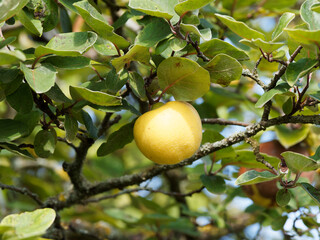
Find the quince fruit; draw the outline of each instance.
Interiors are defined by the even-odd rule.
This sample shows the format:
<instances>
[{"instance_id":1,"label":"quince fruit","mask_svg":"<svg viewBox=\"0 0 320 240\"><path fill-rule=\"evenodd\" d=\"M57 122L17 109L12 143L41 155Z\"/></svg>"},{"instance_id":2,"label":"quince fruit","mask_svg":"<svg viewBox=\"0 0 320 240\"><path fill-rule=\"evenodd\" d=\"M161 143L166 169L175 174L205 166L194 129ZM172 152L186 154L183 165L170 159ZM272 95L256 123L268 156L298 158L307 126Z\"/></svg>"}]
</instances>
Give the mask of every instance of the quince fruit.
<instances>
[{"instance_id":1,"label":"quince fruit","mask_svg":"<svg viewBox=\"0 0 320 240\"><path fill-rule=\"evenodd\" d=\"M141 152L148 158L154 162L160 164L176 164L187 158L191 157L199 148L202 138L202 127L201 120L198 113L193 106L186 102L174 101L165 104L140 116L135 123L134 128L134 138L137 145Z\"/></svg>"}]
</instances>

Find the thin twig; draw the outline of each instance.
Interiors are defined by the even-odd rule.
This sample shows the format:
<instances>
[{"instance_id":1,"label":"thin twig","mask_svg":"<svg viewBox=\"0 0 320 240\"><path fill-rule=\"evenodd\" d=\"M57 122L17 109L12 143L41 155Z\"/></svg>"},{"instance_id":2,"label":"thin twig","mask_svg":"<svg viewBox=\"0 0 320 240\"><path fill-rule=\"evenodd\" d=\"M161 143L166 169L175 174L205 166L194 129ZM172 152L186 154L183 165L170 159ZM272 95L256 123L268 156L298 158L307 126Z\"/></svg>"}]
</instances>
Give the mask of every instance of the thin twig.
<instances>
[{"instance_id":1,"label":"thin twig","mask_svg":"<svg viewBox=\"0 0 320 240\"><path fill-rule=\"evenodd\" d=\"M257 62L256 61L255 68L253 70L253 75L256 76L258 75L257 72L258 67L260 63L263 58L263 56L260 56L260 57Z\"/></svg>"},{"instance_id":2,"label":"thin twig","mask_svg":"<svg viewBox=\"0 0 320 240\"><path fill-rule=\"evenodd\" d=\"M286 65L282 65L282 66L279 70L275 75L268 86L267 85L266 91L268 91L274 88L287 69L287 68L289 65L295 58L299 53L303 47L301 46L299 46L290 57ZM271 100L267 102L264 107L264 111L262 117L262 121L264 121L268 120L269 116L272 106L272 102Z\"/></svg>"},{"instance_id":3,"label":"thin twig","mask_svg":"<svg viewBox=\"0 0 320 240\"><path fill-rule=\"evenodd\" d=\"M258 78L256 77L252 74L251 74L249 70L245 69L244 69L242 73L242 76L248 77L252 79L253 80L265 90L267 86Z\"/></svg>"},{"instance_id":4,"label":"thin twig","mask_svg":"<svg viewBox=\"0 0 320 240\"><path fill-rule=\"evenodd\" d=\"M167 20L168 24L169 24L171 31L175 36L181 39L186 41L188 43L186 44L191 44L196 51L197 52L197 56L202 59L202 60L206 62L210 61L210 59L204 55L204 53L200 50L199 45L197 41L193 41L190 36L188 32L185 37L180 30L180 26L181 20L184 15L183 14L180 18L180 19L176 25L174 27L171 23L170 20Z\"/></svg>"},{"instance_id":5,"label":"thin twig","mask_svg":"<svg viewBox=\"0 0 320 240\"><path fill-rule=\"evenodd\" d=\"M51 120L55 123L58 128L61 128L62 126L62 125L59 120L57 116L52 112L48 105L44 100L41 94L40 93L38 97L38 94L36 92L32 91L33 100L38 108L44 113L48 115ZM49 126L43 126L46 128Z\"/></svg>"},{"instance_id":6,"label":"thin twig","mask_svg":"<svg viewBox=\"0 0 320 240\"><path fill-rule=\"evenodd\" d=\"M271 170L272 170L274 174L279 175L278 171L268 162L267 162L261 154L260 151L260 147L258 142L251 138L249 138L245 140L248 143L252 146L254 155L255 155L256 159L256 161L261 163L263 164Z\"/></svg>"},{"instance_id":7,"label":"thin twig","mask_svg":"<svg viewBox=\"0 0 320 240\"><path fill-rule=\"evenodd\" d=\"M200 49L199 45L197 41L193 41L190 36L189 33L187 39L188 41L186 42L190 43L197 52L197 56L203 60L203 61L208 62L210 61L210 59L204 55L204 54Z\"/></svg>"},{"instance_id":8,"label":"thin twig","mask_svg":"<svg viewBox=\"0 0 320 240\"><path fill-rule=\"evenodd\" d=\"M98 137L102 136L111 126L119 122L121 118L121 115L117 115L114 119L110 120L111 117L113 113L106 113L106 114L100 126L98 133Z\"/></svg>"},{"instance_id":9,"label":"thin twig","mask_svg":"<svg viewBox=\"0 0 320 240\"><path fill-rule=\"evenodd\" d=\"M40 200L38 195L32 192L28 189L23 187L24 188L17 187L12 185L8 185L1 183L0 182L0 187L1 189L5 189L13 191L21 194L26 195L36 202L38 205L42 207L45 204Z\"/></svg>"},{"instance_id":10,"label":"thin twig","mask_svg":"<svg viewBox=\"0 0 320 240\"><path fill-rule=\"evenodd\" d=\"M57 136L57 140L61 142L65 143L71 147L75 150L78 148L70 142L69 141L68 142L66 138L58 137Z\"/></svg>"},{"instance_id":11,"label":"thin twig","mask_svg":"<svg viewBox=\"0 0 320 240\"><path fill-rule=\"evenodd\" d=\"M301 46L299 46L292 54L289 59L287 63L287 65L282 65L282 66L279 71L275 74L274 78L273 78L268 86L267 90L273 89L276 85L277 83L285 72L287 68L287 67L295 58L300 52L301 51L303 47Z\"/></svg>"},{"instance_id":12,"label":"thin twig","mask_svg":"<svg viewBox=\"0 0 320 240\"><path fill-rule=\"evenodd\" d=\"M101 81L105 81L104 80L97 70L96 69L95 67L91 66L91 67L93 70L97 75Z\"/></svg>"},{"instance_id":13,"label":"thin twig","mask_svg":"<svg viewBox=\"0 0 320 240\"><path fill-rule=\"evenodd\" d=\"M292 115L298 111L302 110L304 106L303 102L302 101L303 98L307 90L308 90L311 76L311 74L308 74L307 77L307 82L301 93L300 92L298 88L297 89L298 95L298 99L296 103L294 103L292 110L289 114L290 115Z\"/></svg>"}]
</instances>

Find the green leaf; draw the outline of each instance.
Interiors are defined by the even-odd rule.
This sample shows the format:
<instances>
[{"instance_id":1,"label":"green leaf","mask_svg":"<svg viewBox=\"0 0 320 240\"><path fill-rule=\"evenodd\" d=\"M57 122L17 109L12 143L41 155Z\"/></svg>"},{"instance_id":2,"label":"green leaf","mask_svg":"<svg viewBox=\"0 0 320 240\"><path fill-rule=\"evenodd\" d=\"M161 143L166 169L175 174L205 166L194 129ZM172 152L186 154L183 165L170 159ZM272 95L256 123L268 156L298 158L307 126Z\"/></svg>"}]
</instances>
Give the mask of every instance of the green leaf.
<instances>
[{"instance_id":1,"label":"green leaf","mask_svg":"<svg viewBox=\"0 0 320 240\"><path fill-rule=\"evenodd\" d=\"M203 132L202 143L203 144L208 143L206 142L213 143L221 140L225 138L217 131L211 130L208 129ZM229 147L221 149L215 152L214 155L215 159L227 158L232 157L232 158L236 157L236 154L234 150L230 145Z\"/></svg>"},{"instance_id":2,"label":"green leaf","mask_svg":"<svg viewBox=\"0 0 320 240\"><path fill-rule=\"evenodd\" d=\"M224 180L221 176L213 175L204 175L204 174L200 176L200 178L203 184L209 192L216 194L221 194L225 192L226 188L226 184Z\"/></svg>"},{"instance_id":3,"label":"green leaf","mask_svg":"<svg viewBox=\"0 0 320 240\"><path fill-rule=\"evenodd\" d=\"M144 80L141 75L136 72L132 72L130 73L129 74L129 83L130 87L134 94L142 100L146 100L146 92L144 84L145 84Z\"/></svg>"},{"instance_id":4,"label":"green leaf","mask_svg":"<svg viewBox=\"0 0 320 240\"><path fill-rule=\"evenodd\" d=\"M312 5L311 10L316 12L319 13L320 13L320 3L317 3Z\"/></svg>"},{"instance_id":5,"label":"green leaf","mask_svg":"<svg viewBox=\"0 0 320 240\"><path fill-rule=\"evenodd\" d=\"M294 19L295 15L294 13L286 12L284 13L283 13L279 20L278 24L277 25L272 34L272 41L276 41L281 35L283 32L283 28L284 30L293 19Z\"/></svg>"},{"instance_id":6,"label":"green leaf","mask_svg":"<svg viewBox=\"0 0 320 240\"><path fill-rule=\"evenodd\" d=\"M121 98L113 95L110 95L106 93L98 91L93 91L86 88L70 86L69 89L71 95L73 100L85 100L91 103L102 106L112 106L121 105Z\"/></svg>"},{"instance_id":7,"label":"green leaf","mask_svg":"<svg viewBox=\"0 0 320 240\"><path fill-rule=\"evenodd\" d=\"M38 156L43 158L47 158L53 154L55 150L57 138L56 133L53 128L49 130L42 130L37 133L34 140L34 148L35 152Z\"/></svg>"},{"instance_id":8,"label":"green leaf","mask_svg":"<svg viewBox=\"0 0 320 240\"><path fill-rule=\"evenodd\" d=\"M73 4L80 1L81 0L59 0L59 4L60 2L64 7L73 12L78 13L77 9L75 8Z\"/></svg>"},{"instance_id":9,"label":"green leaf","mask_svg":"<svg viewBox=\"0 0 320 240\"><path fill-rule=\"evenodd\" d=\"M279 84L274 88L264 93L259 99L256 103L255 106L256 108L260 108L262 107L270 100L276 95L286 93L290 88L290 86L286 83L283 83Z\"/></svg>"},{"instance_id":10,"label":"green leaf","mask_svg":"<svg viewBox=\"0 0 320 240\"><path fill-rule=\"evenodd\" d=\"M317 161L319 161L320 159L320 147L319 145L316 151L313 156L309 157Z\"/></svg>"},{"instance_id":11,"label":"green leaf","mask_svg":"<svg viewBox=\"0 0 320 240\"><path fill-rule=\"evenodd\" d=\"M135 120L123 126L118 130L114 132L110 135L105 143L101 144L97 151L97 155L100 156L104 156L109 154L117 150L122 148L133 140L133 128L135 121Z\"/></svg>"},{"instance_id":12,"label":"green leaf","mask_svg":"<svg viewBox=\"0 0 320 240\"><path fill-rule=\"evenodd\" d=\"M112 208L108 209L110 208L104 210L104 212L109 216L115 219L118 219L123 221L127 223L137 223L139 219L131 214L125 212L123 209Z\"/></svg>"},{"instance_id":13,"label":"green leaf","mask_svg":"<svg viewBox=\"0 0 320 240\"><path fill-rule=\"evenodd\" d=\"M230 157L222 159L222 165L228 164L232 164L249 168L255 168L268 169L265 165L261 163L256 161L256 157L252 151L248 150L237 150L236 152L236 156L234 157ZM273 167L277 168L279 163L280 163L280 159L276 157L261 153L265 160L270 163Z\"/></svg>"},{"instance_id":14,"label":"green leaf","mask_svg":"<svg viewBox=\"0 0 320 240\"><path fill-rule=\"evenodd\" d=\"M174 38L170 40L169 43L170 47L172 50L173 51L179 51L183 49L187 44L187 42L185 40L176 38Z\"/></svg>"},{"instance_id":15,"label":"green leaf","mask_svg":"<svg viewBox=\"0 0 320 240\"><path fill-rule=\"evenodd\" d=\"M60 25L63 33L72 32L72 23L70 18L68 12L65 7L60 6L59 11L60 15L59 13L60 19Z\"/></svg>"},{"instance_id":16,"label":"green leaf","mask_svg":"<svg viewBox=\"0 0 320 240\"><path fill-rule=\"evenodd\" d=\"M124 37L118 35L113 32L114 28L108 24L108 23L104 18L87 0L82 0L84 1L77 2L73 4L76 8L78 12L83 18L88 25L102 37L112 42L118 46L120 48L125 48L129 46L129 42L123 38Z\"/></svg>"},{"instance_id":17,"label":"green leaf","mask_svg":"<svg viewBox=\"0 0 320 240\"><path fill-rule=\"evenodd\" d=\"M243 39L239 41L239 42L253 48L257 49L261 49L266 53L271 53L283 46L284 46L284 43L280 42L270 42L272 41L267 42L260 39L254 39L250 40L250 41L246 39Z\"/></svg>"},{"instance_id":18,"label":"green leaf","mask_svg":"<svg viewBox=\"0 0 320 240\"><path fill-rule=\"evenodd\" d=\"M311 7L315 4L320 2L317 0L306 0L301 6L300 11L300 15L303 21L307 23L310 30L320 30L320 13L318 13L314 11L312 11Z\"/></svg>"},{"instance_id":19,"label":"green leaf","mask_svg":"<svg viewBox=\"0 0 320 240\"><path fill-rule=\"evenodd\" d=\"M36 126L37 126L41 116L42 116L40 112L35 110L25 114L26 113L22 114L18 113L17 114L14 119L15 120L19 121L23 123L27 126L28 132L27 130L26 136L29 136L32 132Z\"/></svg>"},{"instance_id":20,"label":"green leaf","mask_svg":"<svg viewBox=\"0 0 320 240\"><path fill-rule=\"evenodd\" d=\"M249 60L249 56L242 50L237 48L230 44L219 39L213 39L208 41L201 44L200 45L200 49L207 57L212 58L221 53L228 55L238 60L238 61L242 61ZM196 52L197 51L193 50L195 54Z\"/></svg>"},{"instance_id":21,"label":"green leaf","mask_svg":"<svg viewBox=\"0 0 320 240\"><path fill-rule=\"evenodd\" d=\"M27 83L22 83L17 90L13 93L7 96L6 98L11 107L13 108L18 112L23 113L21 114L28 113L32 110L33 106L33 99L31 91Z\"/></svg>"},{"instance_id":22,"label":"green leaf","mask_svg":"<svg viewBox=\"0 0 320 240\"><path fill-rule=\"evenodd\" d=\"M15 154L17 154L23 157L29 158L33 159L33 156L26 150L20 148L16 145L12 143L10 143L0 142L0 147L5 149ZM0 232L1 234L1 229ZM1 224L0 226L1 228Z\"/></svg>"},{"instance_id":23,"label":"green leaf","mask_svg":"<svg viewBox=\"0 0 320 240\"><path fill-rule=\"evenodd\" d=\"M293 106L293 98L291 97L290 96L287 100L287 102L286 100L282 106L282 109L284 113L288 115L289 114L292 112Z\"/></svg>"},{"instance_id":24,"label":"green leaf","mask_svg":"<svg viewBox=\"0 0 320 240\"><path fill-rule=\"evenodd\" d=\"M98 130L94 124L92 119L91 117L86 111L82 110L81 109L81 114L82 120L88 132L90 137L94 139L96 139L98 135L96 134L98 134Z\"/></svg>"},{"instance_id":25,"label":"green leaf","mask_svg":"<svg viewBox=\"0 0 320 240\"><path fill-rule=\"evenodd\" d=\"M315 99L320 101L320 91L318 91L316 92L308 95L311 97Z\"/></svg>"},{"instance_id":26,"label":"green leaf","mask_svg":"<svg viewBox=\"0 0 320 240\"><path fill-rule=\"evenodd\" d=\"M291 86L294 86L297 81L304 76L315 69L314 67L318 64L318 60L317 59L303 58L295 62L290 63L285 74L287 83Z\"/></svg>"},{"instance_id":27,"label":"green leaf","mask_svg":"<svg viewBox=\"0 0 320 240\"><path fill-rule=\"evenodd\" d=\"M281 189L277 192L276 196L276 200L277 204L281 207L285 207L289 203L291 199L291 195L290 191L287 190L289 189Z\"/></svg>"},{"instance_id":28,"label":"green leaf","mask_svg":"<svg viewBox=\"0 0 320 240\"><path fill-rule=\"evenodd\" d=\"M0 135L0 142L9 142L19 138L22 137L28 133L28 129L26 125L23 123L22 122L10 119L0 119L0 130L1 128Z\"/></svg>"},{"instance_id":29,"label":"green leaf","mask_svg":"<svg viewBox=\"0 0 320 240\"><path fill-rule=\"evenodd\" d=\"M127 21L131 18L135 16L134 14L129 11L127 11L123 13L112 25L113 26L115 30L120 28L124 26Z\"/></svg>"},{"instance_id":30,"label":"green leaf","mask_svg":"<svg viewBox=\"0 0 320 240\"><path fill-rule=\"evenodd\" d=\"M165 59L171 57L172 52L172 48L170 46L170 42L172 41L172 37L171 39L167 39L162 41L157 44L155 51L155 55L152 56L152 60L156 60L156 64L158 66L164 58ZM159 56L156 55L161 55ZM156 59L154 58L156 57Z\"/></svg>"},{"instance_id":31,"label":"green leaf","mask_svg":"<svg viewBox=\"0 0 320 240\"><path fill-rule=\"evenodd\" d=\"M12 36L10 37L9 37L1 41L0 42L0 49L8 45L16 40L16 37Z\"/></svg>"},{"instance_id":32,"label":"green leaf","mask_svg":"<svg viewBox=\"0 0 320 240\"><path fill-rule=\"evenodd\" d=\"M44 64L35 69L30 69L25 65L21 62L20 63L20 68L21 70L24 74L27 81L29 85L35 92L39 93L43 93L48 91L55 83L56 75L57 73L53 66L49 64Z\"/></svg>"},{"instance_id":33,"label":"green leaf","mask_svg":"<svg viewBox=\"0 0 320 240\"><path fill-rule=\"evenodd\" d=\"M40 20L34 19L33 15L28 11L24 9L17 13L18 20L24 25L24 27L32 33L38 36L41 36L43 32L43 28Z\"/></svg>"},{"instance_id":34,"label":"green leaf","mask_svg":"<svg viewBox=\"0 0 320 240\"><path fill-rule=\"evenodd\" d=\"M304 183L298 183L298 185L300 185L308 194L319 206L320 204L320 193L318 189L314 188L311 184L303 182Z\"/></svg>"},{"instance_id":35,"label":"green leaf","mask_svg":"<svg viewBox=\"0 0 320 240\"><path fill-rule=\"evenodd\" d=\"M53 0L41 0L45 3L44 6L45 10L44 11L44 15L42 23L44 33L45 32L47 32L55 28L59 21L58 11L58 7L57 3Z\"/></svg>"},{"instance_id":36,"label":"green leaf","mask_svg":"<svg viewBox=\"0 0 320 240\"><path fill-rule=\"evenodd\" d=\"M123 110L127 110L134 114L138 116L142 115L141 114L135 107L130 104L124 99L122 101L122 105L120 106L113 106L107 107L95 105L96 106L91 106L100 111L109 112L118 112Z\"/></svg>"},{"instance_id":37,"label":"green leaf","mask_svg":"<svg viewBox=\"0 0 320 240\"><path fill-rule=\"evenodd\" d=\"M254 170L250 170L242 174L236 179L235 184L240 185L248 185L253 184L270 181L274 179L279 178L279 176L275 175L272 173L268 171L259 172Z\"/></svg>"},{"instance_id":38,"label":"green leaf","mask_svg":"<svg viewBox=\"0 0 320 240\"><path fill-rule=\"evenodd\" d=\"M204 66L205 69L209 71L210 77L211 82L220 84L221 85L225 87L229 85L231 81L240 79L242 74L242 67L240 63L235 59L227 55L223 54L218 54L218 55L214 57L211 61Z\"/></svg>"},{"instance_id":39,"label":"green leaf","mask_svg":"<svg viewBox=\"0 0 320 240\"><path fill-rule=\"evenodd\" d=\"M317 170L315 169L319 168L319 163L315 160L311 158L296 152L287 151L280 154L284 157L284 158L289 169L295 172L299 172L310 171Z\"/></svg>"},{"instance_id":40,"label":"green leaf","mask_svg":"<svg viewBox=\"0 0 320 240\"><path fill-rule=\"evenodd\" d=\"M47 93L46 91L46 95L52 100L59 103L72 103L72 100L71 100L65 96L65 95L56 83Z\"/></svg>"},{"instance_id":41,"label":"green leaf","mask_svg":"<svg viewBox=\"0 0 320 240\"><path fill-rule=\"evenodd\" d=\"M4 48L0 50L0 65L5 65L18 64L19 62L27 60L26 59L26 55L25 57L24 53L19 50L9 50Z\"/></svg>"},{"instance_id":42,"label":"green leaf","mask_svg":"<svg viewBox=\"0 0 320 240\"><path fill-rule=\"evenodd\" d=\"M149 49L146 47L138 45L134 45L125 55L114 59L111 62L112 64L115 68L117 72L124 68L124 67L127 63L129 65L131 61L137 61L146 65L149 65L150 57Z\"/></svg>"},{"instance_id":43,"label":"green leaf","mask_svg":"<svg viewBox=\"0 0 320 240\"><path fill-rule=\"evenodd\" d=\"M191 24L187 24L181 23L180 26L183 31L183 33L187 34L188 33L193 33L201 38L205 41L207 41L211 39L212 37L211 30L209 29L202 29L200 30L195 26Z\"/></svg>"},{"instance_id":44,"label":"green leaf","mask_svg":"<svg viewBox=\"0 0 320 240\"><path fill-rule=\"evenodd\" d=\"M165 224L161 225L163 228L171 230L175 232L181 233L185 235L190 236L196 239L198 239L200 238L200 234L195 226L191 221L190 219L183 217L177 219L169 221L170 220L165 220Z\"/></svg>"},{"instance_id":45,"label":"green leaf","mask_svg":"<svg viewBox=\"0 0 320 240\"><path fill-rule=\"evenodd\" d=\"M90 65L90 61L91 61L89 58L81 56L49 56L51 57L47 57L42 63L48 63L52 65L57 68L66 69L79 69L84 68Z\"/></svg>"},{"instance_id":46,"label":"green leaf","mask_svg":"<svg viewBox=\"0 0 320 240\"><path fill-rule=\"evenodd\" d=\"M296 4L296 0L279 0L275 1L273 0L269 0L271 1L266 1L266 2L263 6L264 9L272 10L277 11L281 9L286 9L292 7Z\"/></svg>"},{"instance_id":47,"label":"green leaf","mask_svg":"<svg viewBox=\"0 0 320 240\"><path fill-rule=\"evenodd\" d=\"M297 129L291 129L287 127L282 125L279 125L275 127L275 131L281 144L286 148L293 146L302 141L307 137L310 131L310 126L306 125L301 126L301 128Z\"/></svg>"},{"instance_id":48,"label":"green leaf","mask_svg":"<svg viewBox=\"0 0 320 240\"><path fill-rule=\"evenodd\" d=\"M19 214L12 214L7 216L1 221L0 225L9 226L14 227L14 233L10 234L5 234L4 239L7 239L6 237L10 237L8 239L35 239L35 237L39 237L45 233L47 229L51 226L54 221L56 214L54 210L50 208L45 208L43 209L38 209L32 212L26 212Z\"/></svg>"},{"instance_id":49,"label":"green leaf","mask_svg":"<svg viewBox=\"0 0 320 240\"><path fill-rule=\"evenodd\" d=\"M65 116L64 125L66 133L66 139L71 142L72 141L75 139L78 131L78 123L76 119L71 115L70 114L66 114Z\"/></svg>"},{"instance_id":50,"label":"green leaf","mask_svg":"<svg viewBox=\"0 0 320 240\"><path fill-rule=\"evenodd\" d=\"M54 54L62 56L75 56L80 55L93 45L97 39L97 34L90 32L73 32L71 33L65 33L59 34L54 37L50 40L46 46L40 46L35 49L35 56L38 57L50 54Z\"/></svg>"},{"instance_id":51,"label":"green leaf","mask_svg":"<svg viewBox=\"0 0 320 240\"><path fill-rule=\"evenodd\" d=\"M122 70L118 75L114 67L107 75L105 84L107 91L113 94L116 94L125 84L127 82L129 78L129 74L127 70Z\"/></svg>"},{"instance_id":52,"label":"green leaf","mask_svg":"<svg viewBox=\"0 0 320 240\"><path fill-rule=\"evenodd\" d=\"M111 56L118 55L118 52L116 48L112 42L104 39L100 37L98 37L98 38L94 45L93 46L96 51L100 54L106 56Z\"/></svg>"},{"instance_id":53,"label":"green leaf","mask_svg":"<svg viewBox=\"0 0 320 240\"><path fill-rule=\"evenodd\" d=\"M187 0L183 2L178 3L180 4L175 5L174 9L177 13L177 14L181 16L182 14L186 12L195 10L201 8L206 5L213 1L214 0Z\"/></svg>"},{"instance_id":54,"label":"green leaf","mask_svg":"<svg viewBox=\"0 0 320 240\"><path fill-rule=\"evenodd\" d=\"M314 44L319 45L320 43L320 30L314 30L296 29L291 29L285 28L284 30L289 36L289 38L291 38L296 41L303 44Z\"/></svg>"},{"instance_id":55,"label":"green leaf","mask_svg":"<svg viewBox=\"0 0 320 240\"><path fill-rule=\"evenodd\" d=\"M169 25L164 19L158 18L153 18L151 22L146 25L138 34L135 41L135 44L147 47L152 47L154 46L162 40L167 38L168 36L172 34Z\"/></svg>"},{"instance_id":56,"label":"green leaf","mask_svg":"<svg viewBox=\"0 0 320 240\"><path fill-rule=\"evenodd\" d=\"M288 218L288 216L278 216L280 217L273 218L271 224L271 226L272 230L277 231L281 231L283 228Z\"/></svg>"},{"instance_id":57,"label":"green leaf","mask_svg":"<svg viewBox=\"0 0 320 240\"><path fill-rule=\"evenodd\" d=\"M191 101L196 99L202 96L209 90L210 84L210 76L208 72L194 61L185 58L177 57L171 57L163 61L162 61L157 70L159 85L162 90L167 90L166 92L173 95L176 100L181 101Z\"/></svg>"},{"instance_id":58,"label":"green leaf","mask_svg":"<svg viewBox=\"0 0 320 240\"><path fill-rule=\"evenodd\" d=\"M2 76L0 79L0 89L2 89L3 90L5 95L9 95L13 93L19 87L22 82L23 76L22 74L19 74L19 69L15 68L0 68L0 75Z\"/></svg>"},{"instance_id":59,"label":"green leaf","mask_svg":"<svg viewBox=\"0 0 320 240\"><path fill-rule=\"evenodd\" d=\"M142 219L139 220L139 223L154 223L158 222L165 223L176 221L177 221L177 219L173 217L166 214L160 213L148 213L143 215Z\"/></svg>"},{"instance_id":60,"label":"green leaf","mask_svg":"<svg viewBox=\"0 0 320 240\"><path fill-rule=\"evenodd\" d=\"M129 7L147 14L153 16L167 19L171 19L176 14L174 10L174 6L180 1L176 0L143 0L145 1L137 0L130 0L129 3Z\"/></svg>"},{"instance_id":61,"label":"green leaf","mask_svg":"<svg viewBox=\"0 0 320 240\"><path fill-rule=\"evenodd\" d=\"M0 225L0 237L1 235L2 234L6 232L15 230L14 229L14 227L2 225Z\"/></svg>"},{"instance_id":62,"label":"green leaf","mask_svg":"<svg viewBox=\"0 0 320 240\"><path fill-rule=\"evenodd\" d=\"M23 8L29 1L30 0L2 0L0 3L0 23L12 17L13 16Z\"/></svg>"},{"instance_id":63,"label":"green leaf","mask_svg":"<svg viewBox=\"0 0 320 240\"><path fill-rule=\"evenodd\" d=\"M219 19L221 21L231 30L235 33L241 37L249 40L253 39L257 39L259 38L263 40L265 40L265 36L264 34L253 29L249 27L244 23L239 21L237 21L233 18L229 16L219 14L215 14Z\"/></svg>"},{"instance_id":64,"label":"green leaf","mask_svg":"<svg viewBox=\"0 0 320 240\"><path fill-rule=\"evenodd\" d=\"M221 2L224 8L230 10L233 8L237 10L242 8L249 7L258 2L256 1L258 0L254 0L240 1L235 2L232 0L223 0L225 1Z\"/></svg>"}]
</instances>

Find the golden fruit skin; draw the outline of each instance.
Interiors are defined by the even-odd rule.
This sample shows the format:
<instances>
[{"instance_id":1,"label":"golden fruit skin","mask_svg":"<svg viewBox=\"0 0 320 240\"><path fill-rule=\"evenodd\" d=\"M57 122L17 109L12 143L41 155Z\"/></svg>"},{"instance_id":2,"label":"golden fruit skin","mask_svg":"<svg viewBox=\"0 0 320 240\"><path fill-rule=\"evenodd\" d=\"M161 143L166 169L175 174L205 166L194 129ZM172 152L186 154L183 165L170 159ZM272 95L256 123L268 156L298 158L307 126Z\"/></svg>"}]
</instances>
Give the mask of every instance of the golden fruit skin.
<instances>
[{"instance_id":1,"label":"golden fruit skin","mask_svg":"<svg viewBox=\"0 0 320 240\"><path fill-rule=\"evenodd\" d=\"M137 145L141 152L148 158L154 162L160 164L176 164L187 158L191 157L198 149L201 143L202 137L202 127L201 120L198 113L193 106L188 103L179 101L172 101L174 102L169 102L159 108L148 112L139 117L135 123L134 128L134 138Z\"/></svg>"}]
</instances>

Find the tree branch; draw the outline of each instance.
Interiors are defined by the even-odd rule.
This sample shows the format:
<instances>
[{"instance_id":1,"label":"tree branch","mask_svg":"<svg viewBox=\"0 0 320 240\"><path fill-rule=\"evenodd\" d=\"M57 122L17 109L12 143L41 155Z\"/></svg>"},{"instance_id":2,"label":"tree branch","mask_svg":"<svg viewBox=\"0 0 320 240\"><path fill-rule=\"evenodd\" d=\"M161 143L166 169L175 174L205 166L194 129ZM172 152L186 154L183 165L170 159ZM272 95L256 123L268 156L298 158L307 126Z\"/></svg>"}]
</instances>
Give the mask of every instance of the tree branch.
<instances>
[{"instance_id":1,"label":"tree branch","mask_svg":"<svg viewBox=\"0 0 320 240\"><path fill-rule=\"evenodd\" d=\"M245 131L239 132L221 140L213 143L207 143L201 146L198 152L191 157L177 164L171 165L156 165L139 173L129 175L125 175L118 178L109 179L105 181L94 184L87 188L80 196L79 193L74 190L70 191L69 195L65 201L61 201L56 197L48 199L44 205L47 207L52 207L58 210L83 202L83 200L92 196L114 189L122 189L131 185L139 184L160 174L171 169L180 168L184 166L192 164L195 161L200 158L216 151L233 145L253 136L271 126L290 123L294 123L313 124L320 125L320 115L300 116L290 116L287 115L252 124L246 127Z\"/></svg>"},{"instance_id":2,"label":"tree branch","mask_svg":"<svg viewBox=\"0 0 320 240\"><path fill-rule=\"evenodd\" d=\"M1 189L5 189L13 191L27 196L29 197L37 203L38 205L42 207L45 204L40 200L38 195L32 192L28 189L26 188L22 188L11 185L7 185L2 183L0 183L0 187Z\"/></svg>"},{"instance_id":3,"label":"tree branch","mask_svg":"<svg viewBox=\"0 0 320 240\"><path fill-rule=\"evenodd\" d=\"M90 138L86 137L81 140L80 146L76 148L76 156L74 161L70 164L66 162L63 163L63 168L65 172L67 172L76 192L81 193L83 193L87 191L87 180L83 177L82 172L82 168L87 155L88 150L92 145L94 142L94 140Z\"/></svg>"},{"instance_id":4,"label":"tree branch","mask_svg":"<svg viewBox=\"0 0 320 240\"><path fill-rule=\"evenodd\" d=\"M250 125L250 124L242 122L227 120L219 118L205 118L201 120L203 124L210 124L227 125L234 125L246 127Z\"/></svg>"}]
</instances>

